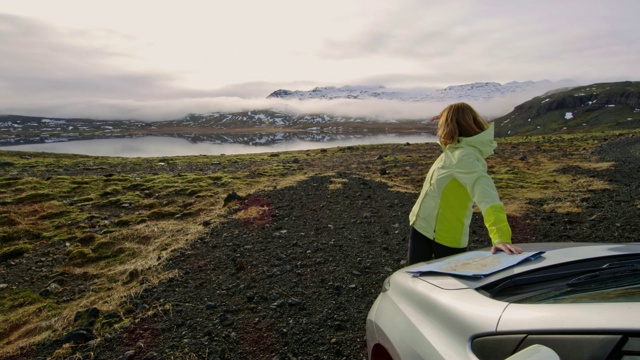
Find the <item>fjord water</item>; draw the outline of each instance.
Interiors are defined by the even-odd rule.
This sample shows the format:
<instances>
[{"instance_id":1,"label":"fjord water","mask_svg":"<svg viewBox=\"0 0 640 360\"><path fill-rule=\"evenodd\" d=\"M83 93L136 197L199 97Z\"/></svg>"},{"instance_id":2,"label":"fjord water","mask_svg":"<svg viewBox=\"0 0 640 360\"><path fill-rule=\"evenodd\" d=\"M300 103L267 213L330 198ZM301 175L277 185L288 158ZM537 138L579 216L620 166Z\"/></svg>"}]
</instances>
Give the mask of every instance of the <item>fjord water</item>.
<instances>
[{"instance_id":1,"label":"fjord water","mask_svg":"<svg viewBox=\"0 0 640 360\"><path fill-rule=\"evenodd\" d=\"M77 154L97 156L144 157L199 155L241 154L305 150L375 144L412 143L437 142L437 138L430 134L401 135L397 134L384 134L386 135L363 136L346 136L339 139L324 141L305 141L299 140L278 142L271 144L264 144L252 145L236 143L217 143L189 141L183 138L152 136L133 138L117 138L88 140L8 146L1 146L0 150L26 151Z\"/></svg>"}]
</instances>

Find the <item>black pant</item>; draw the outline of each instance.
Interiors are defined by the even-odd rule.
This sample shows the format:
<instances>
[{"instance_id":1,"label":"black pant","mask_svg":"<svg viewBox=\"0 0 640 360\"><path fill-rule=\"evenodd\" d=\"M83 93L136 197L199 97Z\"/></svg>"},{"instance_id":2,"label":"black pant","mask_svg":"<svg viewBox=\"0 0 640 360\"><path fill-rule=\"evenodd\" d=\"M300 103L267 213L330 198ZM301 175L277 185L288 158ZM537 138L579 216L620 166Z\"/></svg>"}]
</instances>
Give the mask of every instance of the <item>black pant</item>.
<instances>
[{"instance_id":1,"label":"black pant","mask_svg":"<svg viewBox=\"0 0 640 360\"><path fill-rule=\"evenodd\" d=\"M433 258L440 258L465 252L467 248L453 248L438 243L419 232L411 226L409 239L408 260L407 265L411 265L416 263L430 260Z\"/></svg>"}]
</instances>

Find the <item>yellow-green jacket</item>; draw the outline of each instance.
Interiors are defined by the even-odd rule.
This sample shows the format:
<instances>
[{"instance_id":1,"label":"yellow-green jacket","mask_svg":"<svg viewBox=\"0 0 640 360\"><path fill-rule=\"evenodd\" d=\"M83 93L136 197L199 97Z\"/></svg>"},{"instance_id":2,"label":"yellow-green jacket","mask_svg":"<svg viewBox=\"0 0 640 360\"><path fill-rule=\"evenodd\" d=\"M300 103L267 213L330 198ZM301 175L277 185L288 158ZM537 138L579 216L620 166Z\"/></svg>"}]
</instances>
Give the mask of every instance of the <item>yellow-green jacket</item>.
<instances>
[{"instance_id":1,"label":"yellow-green jacket","mask_svg":"<svg viewBox=\"0 0 640 360\"><path fill-rule=\"evenodd\" d=\"M458 143L446 146L427 174L421 193L410 214L410 223L417 231L439 243L449 247L462 248L468 246L469 226L473 212L472 207L474 202L482 212L484 220L493 244L504 243L511 243L511 232L506 215L493 181L487 172L486 158L492 154L497 145L494 139L493 123L490 123L488 129L475 136L466 138L460 137Z\"/></svg>"}]
</instances>

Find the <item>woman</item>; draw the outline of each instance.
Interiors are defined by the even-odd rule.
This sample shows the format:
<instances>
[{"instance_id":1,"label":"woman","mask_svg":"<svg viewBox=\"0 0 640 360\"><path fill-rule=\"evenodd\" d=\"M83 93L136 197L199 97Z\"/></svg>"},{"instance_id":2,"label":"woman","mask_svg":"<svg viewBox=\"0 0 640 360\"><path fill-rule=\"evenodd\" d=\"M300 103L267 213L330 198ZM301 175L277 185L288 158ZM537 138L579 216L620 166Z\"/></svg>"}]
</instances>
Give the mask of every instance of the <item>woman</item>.
<instances>
[{"instance_id":1,"label":"woman","mask_svg":"<svg viewBox=\"0 0 640 360\"><path fill-rule=\"evenodd\" d=\"M410 223L411 227L409 244L408 265L420 262L464 252L468 245L469 229L474 203L480 208L493 245L492 252L503 251L508 254L521 253L521 249L511 244L511 232L504 209L492 179L488 174L485 158L491 155L496 147L493 124L488 125L471 106L465 103L457 103L447 106L434 120L439 119L437 136L444 151L432 166L427 175L420 195L410 214Z\"/></svg>"}]
</instances>

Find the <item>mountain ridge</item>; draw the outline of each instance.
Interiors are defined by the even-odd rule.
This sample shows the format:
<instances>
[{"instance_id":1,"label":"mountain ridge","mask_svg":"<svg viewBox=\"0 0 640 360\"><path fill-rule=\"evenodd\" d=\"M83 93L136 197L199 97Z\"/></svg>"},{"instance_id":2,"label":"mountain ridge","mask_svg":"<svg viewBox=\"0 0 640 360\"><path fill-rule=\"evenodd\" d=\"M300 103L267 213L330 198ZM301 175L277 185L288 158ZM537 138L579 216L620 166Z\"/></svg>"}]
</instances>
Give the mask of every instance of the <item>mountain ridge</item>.
<instances>
[{"instance_id":1,"label":"mountain ridge","mask_svg":"<svg viewBox=\"0 0 640 360\"><path fill-rule=\"evenodd\" d=\"M477 82L459 85L451 85L441 89L389 89L381 85L367 86L354 86L348 85L340 87L331 86L325 87L316 87L311 90L295 90L279 89L271 93L267 98L306 100L316 99L321 100L351 99L355 100L374 99L420 102L429 101L466 101L495 99L506 96L530 92L541 93L562 87L575 86L575 82L571 80L563 80L556 82L548 80L528 81L521 82L513 81L503 84L496 82Z\"/></svg>"}]
</instances>

